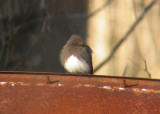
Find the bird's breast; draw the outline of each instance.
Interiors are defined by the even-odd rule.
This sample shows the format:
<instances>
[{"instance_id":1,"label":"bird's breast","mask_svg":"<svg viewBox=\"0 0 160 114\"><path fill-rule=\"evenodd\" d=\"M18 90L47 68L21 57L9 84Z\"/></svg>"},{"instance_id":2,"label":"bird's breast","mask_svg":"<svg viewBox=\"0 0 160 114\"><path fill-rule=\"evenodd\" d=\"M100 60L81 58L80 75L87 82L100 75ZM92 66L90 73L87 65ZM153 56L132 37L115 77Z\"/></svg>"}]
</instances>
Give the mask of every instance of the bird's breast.
<instances>
[{"instance_id":1,"label":"bird's breast","mask_svg":"<svg viewBox=\"0 0 160 114\"><path fill-rule=\"evenodd\" d=\"M85 74L90 72L90 68L86 61L82 59L81 60L76 57L77 56L72 55L69 57L68 58L65 62L64 66L67 71L71 73L78 73Z\"/></svg>"}]
</instances>

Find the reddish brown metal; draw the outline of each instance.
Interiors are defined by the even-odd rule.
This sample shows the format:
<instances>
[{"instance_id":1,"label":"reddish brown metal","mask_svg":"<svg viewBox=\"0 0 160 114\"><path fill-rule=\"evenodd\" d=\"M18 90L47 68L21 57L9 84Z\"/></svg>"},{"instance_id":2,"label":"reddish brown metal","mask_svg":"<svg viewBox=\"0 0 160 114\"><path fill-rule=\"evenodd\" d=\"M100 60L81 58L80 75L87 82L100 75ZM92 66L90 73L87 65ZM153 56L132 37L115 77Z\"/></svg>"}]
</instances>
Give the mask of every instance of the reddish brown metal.
<instances>
[{"instance_id":1,"label":"reddish brown metal","mask_svg":"<svg viewBox=\"0 0 160 114\"><path fill-rule=\"evenodd\" d=\"M142 79L129 78L125 78L106 76L82 75L61 74L51 73L41 73L7 72L0 72L0 114L108 114L106 113L113 114L147 114L160 113L160 80Z\"/></svg>"}]
</instances>

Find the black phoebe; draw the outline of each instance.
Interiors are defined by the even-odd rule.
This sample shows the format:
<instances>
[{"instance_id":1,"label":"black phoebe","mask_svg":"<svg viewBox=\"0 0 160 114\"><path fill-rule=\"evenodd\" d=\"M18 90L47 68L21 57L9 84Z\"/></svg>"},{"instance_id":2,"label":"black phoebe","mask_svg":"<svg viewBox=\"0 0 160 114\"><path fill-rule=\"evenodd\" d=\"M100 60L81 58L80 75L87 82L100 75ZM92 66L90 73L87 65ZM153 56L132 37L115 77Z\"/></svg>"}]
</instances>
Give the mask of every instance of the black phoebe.
<instances>
[{"instance_id":1,"label":"black phoebe","mask_svg":"<svg viewBox=\"0 0 160 114\"><path fill-rule=\"evenodd\" d=\"M60 59L61 63L64 67L69 73L88 74L93 74L92 57L92 51L90 47L86 45L86 44L80 36L73 34L67 42L61 51L60 55Z\"/></svg>"}]
</instances>

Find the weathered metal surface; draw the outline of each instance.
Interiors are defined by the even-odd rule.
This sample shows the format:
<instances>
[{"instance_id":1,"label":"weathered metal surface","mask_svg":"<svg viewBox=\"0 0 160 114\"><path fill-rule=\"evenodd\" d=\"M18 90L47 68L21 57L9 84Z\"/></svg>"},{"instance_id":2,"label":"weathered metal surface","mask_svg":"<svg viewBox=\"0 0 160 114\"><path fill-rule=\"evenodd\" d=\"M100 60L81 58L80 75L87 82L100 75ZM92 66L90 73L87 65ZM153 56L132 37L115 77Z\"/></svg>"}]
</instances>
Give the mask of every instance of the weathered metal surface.
<instances>
[{"instance_id":1,"label":"weathered metal surface","mask_svg":"<svg viewBox=\"0 0 160 114\"><path fill-rule=\"evenodd\" d=\"M112 77L108 76L104 77L105 76L101 76L83 75L85 76L77 75L66 74L46 73L32 73L10 72L0 72L0 114L105 114L109 113L110 114L143 114L160 113L160 80L139 79L129 78Z\"/></svg>"}]
</instances>

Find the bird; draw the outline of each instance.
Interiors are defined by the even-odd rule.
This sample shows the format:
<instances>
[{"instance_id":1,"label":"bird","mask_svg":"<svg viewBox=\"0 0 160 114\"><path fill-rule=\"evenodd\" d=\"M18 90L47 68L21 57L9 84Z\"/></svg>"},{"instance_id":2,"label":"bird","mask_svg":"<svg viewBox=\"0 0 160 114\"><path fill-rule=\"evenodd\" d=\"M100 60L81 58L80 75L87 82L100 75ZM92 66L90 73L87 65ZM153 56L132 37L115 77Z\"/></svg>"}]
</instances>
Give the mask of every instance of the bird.
<instances>
[{"instance_id":1,"label":"bird","mask_svg":"<svg viewBox=\"0 0 160 114\"><path fill-rule=\"evenodd\" d=\"M60 61L65 70L69 73L78 74L93 74L92 57L92 50L84 41L81 36L77 35L78 34L73 34L66 43L63 47L60 53Z\"/></svg>"}]
</instances>

